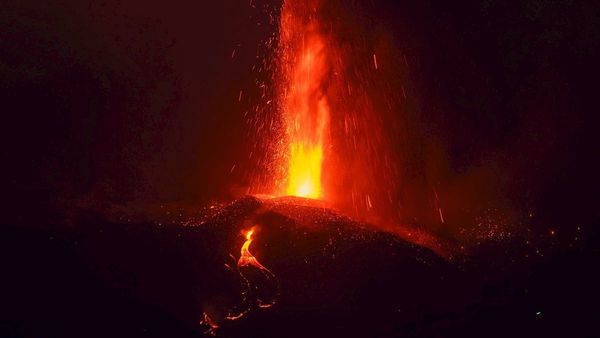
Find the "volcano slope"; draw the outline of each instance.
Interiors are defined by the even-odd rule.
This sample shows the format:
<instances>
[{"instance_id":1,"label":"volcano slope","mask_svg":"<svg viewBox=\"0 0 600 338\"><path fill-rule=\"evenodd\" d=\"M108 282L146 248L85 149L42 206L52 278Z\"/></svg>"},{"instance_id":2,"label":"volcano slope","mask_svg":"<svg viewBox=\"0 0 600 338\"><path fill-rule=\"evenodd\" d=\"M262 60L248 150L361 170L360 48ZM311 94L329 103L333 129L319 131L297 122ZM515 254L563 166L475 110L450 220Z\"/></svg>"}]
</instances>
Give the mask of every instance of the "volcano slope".
<instances>
[{"instance_id":1,"label":"volcano slope","mask_svg":"<svg viewBox=\"0 0 600 338\"><path fill-rule=\"evenodd\" d=\"M254 227L256 235L249 250L275 275L277 286L273 286L259 278L249 283L267 293L266 297L275 301L273 308L252 310L242 319L223 323L220 334L240 336L253 332L253 328L260 327L261 336L328 336L344 333L361 336L408 334L426 335L436 318L451 318L452 306L461 302L465 284L460 282L460 271L428 249L409 243L389 233L377 231L308 200L289 198L265 200L247 198L235 202L204 225L214 227L214 233L221 232L219 241L227 243L226 250L241 248L244 239L240 231ZM221 251L222 262L230 252ZM217 304L207 304L209 311ZM233 251L232 255L237 258L240 253ZM220 317L217 310L213 317Z\"/></svg>"},{"instance_id":2,"label":"volcano slope","mask_svg":"<svg viewBox=\"0 0 600 338\"><path fill-rule=\"evenodd\" d=\"M396 336L467 336L487 333L500 336L517 332L542 332L539 319L535 316L530 303L543 299L555 289L551 278L543 276L547 288L534 299L514 298L500 304L482 290L477 279L428 249L403 240L392 234L374 229L310 201L290 198L264 199L246 197L217 209L199 222L184 222L177 213L170 213L172 219L153 222L109 221L98 214L80 218L72 225L2 226L0 241L2 276L0 287L0 332L7 337L195 337L215 334L221 337L294 337L317 336L381 337ZM239 265L242 247L249 229L254 229L249 251L267 272L250 265ZM566 297L557 310L570 302Z\"/></svg>"}]
</instances>

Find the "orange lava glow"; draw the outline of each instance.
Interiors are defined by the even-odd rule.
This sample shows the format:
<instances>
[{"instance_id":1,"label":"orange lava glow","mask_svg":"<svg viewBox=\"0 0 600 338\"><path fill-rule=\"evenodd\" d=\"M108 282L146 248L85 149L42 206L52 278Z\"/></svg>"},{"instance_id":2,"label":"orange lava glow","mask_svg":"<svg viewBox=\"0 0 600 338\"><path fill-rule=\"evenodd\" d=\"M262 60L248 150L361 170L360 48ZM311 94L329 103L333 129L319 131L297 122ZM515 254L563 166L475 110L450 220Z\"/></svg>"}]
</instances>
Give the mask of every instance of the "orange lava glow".
<instances>
[{"instance_id":1,"label":"orange lava glow","mask_svg":"<svg viewBox=\"0 0 600 338\"><path fill-rule=\"evenodd\" d=\"M270 83L264 84L263 102L250 120L253 148L248 157L256 164L249 176L247 194L266 198L292 196L317 200L325 206L339 210L351 217L372 223L396 223L409 203L400 203L399 187L404 174L399 165L410 154L406 151L410 134L404 131L402 110L408 106L403 85L408 73L404 71L405 63L389 62L397 59L391 39L381 37L382 32L362 23L364 18L355 14L355 7L342 0L283 0L276 27L276 37L268 41L271 58L262 66L268 69Z\"/></svg>"},{"instance_id":2,"label":"orange lava glow","mask_svg":"<svg viewBox=\"0 0 600 338\"><path fill-rule=\"evenodd\" d=\"M241 250L241 254L237 264L238 264L238 267L247 266L253 266L259 269L269 271L250 253L249 248L253 240L254 228L249 229L251 230L246 231L244 235L246 240L242 246Z\"/></svg>"},{"instance_id":3,"label":"orange lava glow","mask_svg":"<svg viewBox=\"0 0 600 338\"><path fill-rule=\"evenodd\" d=\"M242 245L240 257L237 264L239 272L247 284L247 289L252 290L255 294L256 305L260 308L267 308L273 306L279 293L279 288L277 279L273 273L259 262L253 254L249 250L251 244L255 233L255 227L243 232L246 239L243 245ZM258 270L261 276L259 279L253 278L251 278L244 273L246 267L252 267ZM266 295L268 299L262 298Z\"/></svg>"},{"instance_id":4,"label":"orange lava glow","mask_svg":"<svg viewBox=\"0 0 600 338\"><path fill-rule=\"evenodd\" d=\"M282 76L281 87L281 107L287 140L286 186L282 194L317 199L322 199L325 195L322 179L322 171L327 148L330 112L327 98L323 90L324 83L330 70L327 60L327 47L313 12L316 1L285 1L282 10L280 29L280 45Z\"/></svg>"}]
</instances>

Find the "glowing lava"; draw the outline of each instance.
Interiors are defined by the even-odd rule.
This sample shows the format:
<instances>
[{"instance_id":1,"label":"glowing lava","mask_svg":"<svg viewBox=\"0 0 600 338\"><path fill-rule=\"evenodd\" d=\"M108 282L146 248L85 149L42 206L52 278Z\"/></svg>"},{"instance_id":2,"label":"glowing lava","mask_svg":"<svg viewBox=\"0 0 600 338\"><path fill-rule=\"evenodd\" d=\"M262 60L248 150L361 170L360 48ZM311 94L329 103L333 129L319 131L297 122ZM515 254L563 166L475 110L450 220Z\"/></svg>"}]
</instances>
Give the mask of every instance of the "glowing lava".
<instances>
[{"instance_id":1,"label":"glowing lava","mask_svg":"<svg viewBox=\"0 0 600 338\"><path fill-rule=\"evenodd\" d=\"M323 88L330 69L327 61L326 44L315 16L317 1L285 1L282 10L280 28L280 46L282 75L281 88L281 106L287 139L287 169L285 195L289 195L319 199L324 197L324 192L321 173L326 152L329 127L329 106Z\"/></svg>"},{"instance_id":2,"label":"glowing lava","mask_svg":"<svg viewBox=\"0 0 600 338\"><path fill-rule=\"evenodd\" d=\"M252 228L245 232L245 236L246 240L242 246L241 250L241 254L237 264L239 267L248 266L250 265L262 270L270 271L263 266L263 265L259 263L257 259L250 253L249 248L253 240L252 237L254 232L254 228Z\"/></svg>"},{"instance_id":3,"label":"glowing lava","mask_svg":"<svg viewBox=\"0 0 600 338\"><path fill-rule=\"evenodd\" d=\"M242 246L241 250L241 254L237 264L240 274L246 283L247 289L245 296L254 298L259 308L267 308L273 306L279 293L279 287L276 276L270 270L263 266L249 250L249 248L252 242L255 229L254 227L244 233L246 240ZM252 273L246 268L253 267L258 274Z\"/></svg>"},{"instance_id":4,"label":"glowing lava","mask_svg":"<svg viewBox=\"0 0 600 338\"><path fill-rule=\"evenodd\" d=\"M393 39L371 23L362 24L365 18L355 13L359 6L343 0L282 0L279 15L274 13L269 16L269 25L273 25L274 35L267 40L268 56L259 66L260 71L258 104L254 114L248 115L248 135L252 145L248 155L249 164L246 194L264 198L292 196L317 200L325 206L339 210L351 217L372 223L398 223L415 203L408 198L409 192L401 192L409 185L400 186L404 175L413 175L412 167L404 169L399 165L419 152L408 149L412 131L406 130L403 110L411 107L404 89L404 80L408 80L407 62L394 62L401 52L394 50Z\"/></svg>"},{"instance_id":5,"label":"glowing lava","mask_svg":"<svg viewBox=\"0 0 600 338\"><path fill-rule=\"evenodd\" d=\"M217 329L220 327L205 311L202 318L199 323L200 325L204 325L208 327L208 329L204 333L215 337Z\"/></svg>"},{"instance_id":6,"label":"glowing lava","mask_svg":"<svg viewBox=\"0 0 600 338\"><path fill-rule=\"evenodd\" d=\"M215 336L222 323L226 321L234 321L240 319L255 308L268 308L274 305L279 294L279 284L277 279L273 273L261 264L249 250L251 244L253 240L255 229L253 226L250 230L242 231L245 239L240 251L240 256L237 262L237 272L241 278L242 283L241 302L227 310L227 315L219 317L205 311L199 324L206 328L205 334ZM227 264L224 265L229 268Z\"/></svg>"}]
</instances>

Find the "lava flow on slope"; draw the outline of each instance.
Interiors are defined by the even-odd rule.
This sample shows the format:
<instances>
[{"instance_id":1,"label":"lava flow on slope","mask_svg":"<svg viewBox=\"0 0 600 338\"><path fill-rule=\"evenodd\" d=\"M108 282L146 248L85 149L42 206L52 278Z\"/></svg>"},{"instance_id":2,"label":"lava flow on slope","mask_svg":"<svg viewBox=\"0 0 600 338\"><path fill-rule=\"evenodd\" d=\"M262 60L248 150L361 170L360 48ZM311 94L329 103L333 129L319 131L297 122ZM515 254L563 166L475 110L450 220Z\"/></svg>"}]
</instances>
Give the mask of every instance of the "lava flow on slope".
<instances>
[{"instance_id":1,"label":"lava flow on slope","mask_svg":"<svg viewBox=\"0 0 600 338\"><path fill-rule=\"evenodd\" d=\"M291 197L263 199L248 196L225 206L195 229L213 235L211 256L226 262L217 274L229 281L202 300L202 318L200 322L203 332L213 335L233 336L256 335L258 327L263 336L306 336L318 329L319 334L334 334L340 330L337 324L353 322L354 333L364 337L385 332L377 328L379 322L384 331L390 329L389 320L394 322L393 329L423 330L410 325L426 325L417 317L462 305L461 296L468 292L468 285L459 281L459 271L451 264L430 250L404 240L388 232L373 230L372 226L357 222L312 200ZM237 244L242 247L236 268L232 265L236 258L228 251Z\"/></svg>"}]
</instances>

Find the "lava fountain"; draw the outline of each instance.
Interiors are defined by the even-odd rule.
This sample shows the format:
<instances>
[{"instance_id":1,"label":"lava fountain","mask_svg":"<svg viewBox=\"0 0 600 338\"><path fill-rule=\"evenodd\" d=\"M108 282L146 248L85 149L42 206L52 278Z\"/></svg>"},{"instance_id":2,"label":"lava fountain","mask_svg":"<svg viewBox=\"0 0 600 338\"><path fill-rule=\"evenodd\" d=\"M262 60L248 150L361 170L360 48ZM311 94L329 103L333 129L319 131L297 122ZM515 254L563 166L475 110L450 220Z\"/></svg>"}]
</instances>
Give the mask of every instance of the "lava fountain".
<instances>
[{"instance_id":1,"label":"lava fountain","mask_svg":"<svg viewBox=\"0 0 600 338\"><path fill-rule=\"evenodd\" d=\"M388 81L402 79L395 71L401 66L390 66L390 45L378 45L381 38L360 25L360 19L339 0L284 0L281 10L278 30L277 65L273 80L277 89L276 101L282 128L278 151L281 155L276 160L282 178L277 179L275 196L296 196L321 200L353 217L378 223L383 219L393 223L398 215L396 196L399 178L397 164L398 149L392 149L392 144L399 144L398 135L404 134L399 130L397 94Z\"/></svg>"},{"instance_id":2,"label":"lava fountain","mask_svg":"<svg viewBox=\"0 0 600 338\"><path fill-rule=\"evenodd\" d=\"M280 26L280 61L282 77L280 87L280 107L285 125L285 135L287 139L286 171L285 189L279 194L319 199L323 199L326 195L323 185L322 171L327 149L330 113L327 97L323 89L330 70L327 58L326 42L315 14L321 0L309 1L285 1L282 8Z\"/></svg>"}]
</instances>

